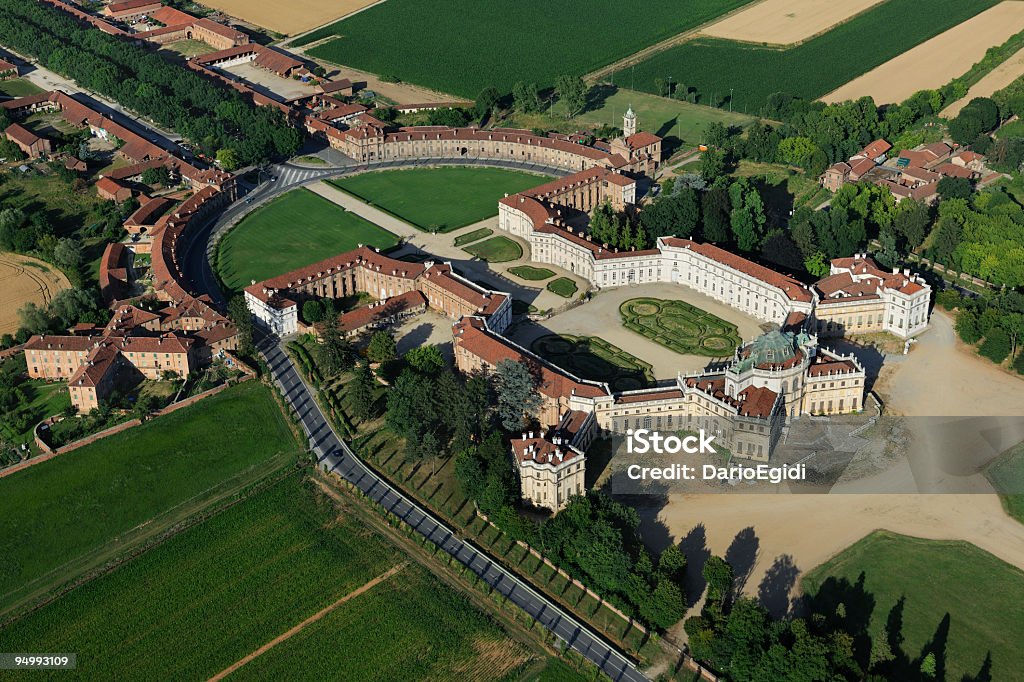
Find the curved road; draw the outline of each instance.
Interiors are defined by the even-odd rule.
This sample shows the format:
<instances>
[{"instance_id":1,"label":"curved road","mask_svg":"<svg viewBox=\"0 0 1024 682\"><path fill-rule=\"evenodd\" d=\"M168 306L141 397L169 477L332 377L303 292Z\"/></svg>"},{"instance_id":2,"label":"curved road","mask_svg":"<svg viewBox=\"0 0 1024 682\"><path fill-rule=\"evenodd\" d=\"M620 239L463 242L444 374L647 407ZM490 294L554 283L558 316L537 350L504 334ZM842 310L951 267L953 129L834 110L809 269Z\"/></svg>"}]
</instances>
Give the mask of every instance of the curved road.
<instances>
[{"instance_id":1,"label":"curved road","mask_svg":"<svg viewBox=\"0 0 1024 682\"><path fill-rule=\"evenodd\" d=\"M275 337L261 334L256 341L257 348L266 361L275 382L299 417L319 466L325 471L336 472L424 537L455 558L564 642L597 666L613 680L627 682L644 682L648 680L621 652L548 599L534 590L469 542L462 539L431 514L406 497L364 464L337 435L316 403L312 393ZM284 182L288 170L299 167L286 164L273 168L280 180L259 186L247 196L251 201L241 200L229 207L219 219L199 229L186 251L185 270L198 292L205 292L219 302L224 301L206 255L211 235L217 235L254 207L257 198L262 203L298 184L356 171L368 170L366 166L315 171L294 182ZM373 169L438 163L432 159L417 163L387 164L373 165ZM553 171L523 164L485 163L512 168Z\"/></svg>"}]
</instances>

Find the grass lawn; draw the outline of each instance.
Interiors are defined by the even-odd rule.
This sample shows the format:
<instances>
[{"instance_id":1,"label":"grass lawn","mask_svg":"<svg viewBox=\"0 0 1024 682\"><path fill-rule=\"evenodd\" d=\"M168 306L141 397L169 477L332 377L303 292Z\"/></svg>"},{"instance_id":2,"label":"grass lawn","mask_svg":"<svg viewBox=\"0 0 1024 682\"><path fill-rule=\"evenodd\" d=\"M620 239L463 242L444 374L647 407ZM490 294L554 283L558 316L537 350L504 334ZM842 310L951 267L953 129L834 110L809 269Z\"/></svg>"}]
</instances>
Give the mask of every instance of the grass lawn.
<instances>
[{"instance_id":1,"label":"grass lawn","mask_svg":"<svg viewBox=\"0 0 1024 682\"><path fill-rule=\"evenodd\" d=\"M7 477L0 482L0 612L19 599L64 581L82 564L107 551L123 549L128 538L162 515L172 516L225 489L233 489L248 480L286 462L302 451L267 388L252 380L183 409Z\"/></svg>"},{"instance_id":2,"label":"grass lawn","mask_svg":"<svg viewBox=\"0 0 1024 682\"><path fill-rule=\"evenodd\" d=\"M651 365L598 337L584 337L550 334L537 339L530 345L533 352L583 379L608 382L614 391L625 391L643 388L655 383Z\"/></svg>"},{"instance_id":3,"label":"grass lawn","mask_svg":"<svg viewBox=\"0 0 1024 682\"><path fill-rule=\"evenodd\" d=\"M24 173L7 173L4 183L0 187L0 203L6 207L17 208L29 215L40 214L55 228L59 236L75 235L82 228L100 222L107 203L99 199L95 190L91 188L78 192L71 190L70 186L56 175L42 175L32 172Z\"/></svg>"},{"instance_id":4,"label":"grass lawn","mask_svg":"<svg viewBox=\"0 0 1024 682\"><path fill-rule=\"evenodd\" d=\"M1012 491L1012 494L1001 494L1003 505L1007 513L1024 524L1024 493L1019 492L1024 490L1024 444L1005 453L986 471L986 475L998 491Z\"/></svg>"},{"instance_id":5,"label":"grass lawn","mask_svg":"<svg viewBox=\"0 0 1024 682\"><path fill-rule=\"evenodd\" d=\"M21 431L15 431L12 425L0 422L0 435L13 445L28 444L33 452L37 452L32 431L36 424L46 418L60 413L71 404L66 382L49 383L45 381L28 379L17 383L28 399L27 410L30 417L27 428ZM16 376L23 374L26 370L25 355L22 353L0 364L0 372Z\"/></svg>"},{"instance_id":6,"label":"grass lawn","mask_svg":"<svg viewBox=\"0 0 1024 682\"><path fill-rule=\"evenodd\" d=\"M538 19L509 22L509 13L496 6L484 12L475 0L448 0L441 10L433 0L390 0L306 35L295 44L307 44L333 36L341 36L310 49L311 56L378 74L393 75L403 80L472 99L485 87L492 86L507 94L518 80L549 87L560 74L582 75L746 4L750 0L647 0L640 11L609 0L565 0L556 4L539 0L520 0L513 6L517 17Z\"/></svg>"},{"instance_id":7,"label":"grass lawn","mask_svg":"<svg viewBox=\"0 0 1024 682\"><path fill-rule=\"evenodd\" d=\"M8 80L0 80L0 95L5 95L12 98L24 97L41 93L43 90L30 81L20 78Z\"/></svg>"},{"instance_id":8,"label":"grass lawn","mask_svg":"<svg viewBox=\"0 0 1024 682\"><path fill-rule=\"evenodd\" d=\"M227 286L237 291L250 284L251 280L263 280L356 248L360 244L386 249L399 243L396 236L303 187L285 194L247 216L221 240L218 252L218 271Z\"/></svg>"},{"instance_id":9,"label":"grass lawn","mask_svg":"<svg viewBox=\"0 0 1024 682\"><path fill-rule=\"evenodd\" d=\"M766 204L766 209L773 212L783 221L790 215L790 211L805 205L814 208L830 198L832 194L819 184L816 178L808 178L802 170L788 167L784 164L764 163L741 159L736 170L732 175L736 177L747 177L757 186Z\"/></svg>"},{"instance_id":10,"label":"grass lawn","mask_svg":"<svg viewBox=\"0 0 1024 682\"><path fill-rule=\"evenodd\" d=\"M464 247L463 250L483 260L494 263L506 262L516 260L522 257L523 253L521 246L510 238L503 236L496 236L484 241Z\"/></svg>"},{"instance_id":11,"label":"grass lawn","mask_svg":"<svg viewBox=\"0 0 1024 682\"><path fill-rule=\"evenodd\" d=\"M494 231L488 228L480 228L458 236L453 241L453 245L457 247L483 239L492 235Z\"/></svg>"},{"instance_id":12,"label":"grass lawn","mask_svg":"<svg viewBox=\"0 0 1024 682\"><path fill-rule=\"evenodd\" d=\"M498 201L505 193L512 194L544 183L548 177L527 173L495 168L436 167L366 173L328 182L336 187L401 219L424 231L435 232L448 232L485 219L498 214Z\"/></svg>"},{"instance_id":13,"label":"grass lawn","mask_svg":"<svg viewBox=\"0 0 1024 682\"><path fill-rule=\"evenodd\" d=\"M216 50L202 41L185 39L163 45L161 49L171 51L183 57L188 58L206 54Z\"/></svg>"},{"instance_id":14,"label":"grass lawn","mask_svg":"<svg viewBox=\"0 0 1024 682\"><path fill-rule=\"evenodd\" d=\"M325 160L318 156L302 156L293 160L309 165L324 166L328 164Z\"/></svg>"},{"instance_id":15,"label":"grass lawn","mask_svg":"<svg viewBox=\"0 0 1024 682\"><path fill-rule=\"evenodd\" d=\"M550 291L565 298L570 298L577 292L578 288L576 284L572 279L564 277L559 278L548 282L546 288Z\"/></svg>"},{"instance_id":16,"label":"grass lawn","mask_svg":"<svg viewBox=\"0 0 1024 682\"><path fill-rule=\"evenodd\" d=\"M633 84L638 89L655 93L656 80L671 77L696 92L699 103L719 104L728 101L732 89L734 110L754 114L759 113L772 93L785 92L810 100L820 97L936 35L953 27L997 4L1000 0L888 0L822 34L788 49L781 49L728 40L698 37L653 55L641 63L615 74L615 82ZM888 35L887 39L879 41L863 40L865 35Z\"/></svg>"},{"instance_id":17,"label":"grass lawn","mask_svg":"<svg viewBox=\"0 0 1024 682\"><path fill-rule=\"evenodd\" d=\"M555 273L549 269L525 265L509 268L508 272L524 280L531 281L540 281L552 277Z\"/></svg>"},{"instance_id":18,"label":"grass lawn","mask_svg":"<svg viewBox=\"0 0 1024 682\"><path fill-rule=\"evenodd\" d=\"M556 101L547 114L529 115L512 114L504 125L515 127L557 129L567 132L573 132L583 127L596 127L607 125L621 128L625 111L631 106L638 116L638 129L658 134L663 137L675 136L683 146L692 146L703 142L706 129L712 122L719 122L727 126L746 127L755 119L743 114L667 98L639 91L607 84L601 84L593 88L588 96L587 110L568 121L564 116L561 104Z\"/></svg>"},{"instance_id":19,"label":"grass lawn","mask_svg":"<svg viewBox=\"0 0 1024 682\"><path fill-rule=\"evenodd\" d=\"M1024 650L1019 637L1024 630L1024 573L968 543L929 541L879 531L870 535L803 577L803 591L817 602L813 610L828 613L840 601L846 605L848 623L863 623L871 637L903 641L901 646L892 648L899 661L886 679L917 679L916 671L930 641L936 640L945 655L936 654L936 658L945 663L945 680L977 679L988 653L993 660L989 680L1019 680L1019 671L1024 669ZM863 575L863 591L856 587ZM907 667L900 667L900 656Z\"/></svg>"},{"instance_id":20,"label":"grass lawn","mask_svg":"<svg viewBox=\"0 0 1024 682\"><path fill-rule=\"evenodd\" d=\"M678 353L718 357L730 356L741 341L736 326L705 311L679 300L666 300L643 297L627 300L619 307L624 326Z\"/></svg>"}]
</instances>

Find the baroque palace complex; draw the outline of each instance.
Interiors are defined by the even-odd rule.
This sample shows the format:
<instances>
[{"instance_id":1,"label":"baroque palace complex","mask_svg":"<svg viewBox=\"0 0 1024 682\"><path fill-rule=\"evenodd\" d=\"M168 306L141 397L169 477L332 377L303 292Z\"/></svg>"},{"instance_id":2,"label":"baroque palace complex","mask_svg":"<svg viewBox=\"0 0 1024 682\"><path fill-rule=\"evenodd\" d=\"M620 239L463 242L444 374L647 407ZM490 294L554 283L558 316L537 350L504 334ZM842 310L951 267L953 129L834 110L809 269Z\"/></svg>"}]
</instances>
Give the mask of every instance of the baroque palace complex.
<instances>
[{"instance_id":1,"label":"baroque palace complex","mask_svg":"<svg viewBox=\"0 0 1024 682\"><path fill-rule=\"evenodd\" d=\"M561 173L563 177L498 201L500 228L528 242L534 261L556 265L585 278L597 289L666 281L695 290L778 328L740 348L730 363L650 389L615 393L605 383L582 380L540 358L502 336L512 319L511 295L486 289L459 276L447 262L411 263L390 258L369 246L246 287L245 300L258 326L281 337L310 330L299 318L300 303L309 298L341 298L361 291L377 301L341 316L340 329L355 334L431 307L453 319L455 358L461 371L492 369L503 360L518 360L538 369L543 402L535 428L515 440L512 448L527 502L556 511L584 487L585 451L594 437L633 428L695 429L715 427L721 442L738 457L767 462L786 420L805 414L831 415L859 411L864 405L865 371L853 356L842 356L818 346L818 338L884 330L906 340L927 327L930 287L908 271L883 271L866 255L832 261L830 275L810 286L713 245L672 237L660 238L653 249L624 252L594 241L586 232L584 215L606 202L616 209L635 211L662 159L662 138L638 130L634 112L626 112L622 137L608 141L561 134L536 135L526 130L430 127L391 127L363 110L340 112L314 98L290 105L290 118L301 120L308 131L359 163L463 160L525 163ZM115 318L105 327L75 329L69 336L34 336L25 347L31 377L69 381L72 403L82 411L95 407L125 381L171 373L181 376L237 348L237 329L184 275L180 264L197 231L191 227L236 198L234 179L225 172L197 169L60 92L6 101L3 106L16 118L44 108L60 112L69 123L125 142L118 152L129 164L96 188L116 201L132 195L131 181L147 168L162 166L191 184L193 194L173 208L140 195L143 206L124 225L150 240L154 293L164 306L141 306L128 295L121 244L111 244L100 263L100 284ZM244 42L192 63L199 70L216 59L265 61L265 68L289 72L296 64L276 62L277 53Z\"/></svg>"},{"instance_id":2,"label":"baroque palace complex","mask_svg":"<svg viewBox=\"0 0 1024 682\"><path fill-rule=\"evenodd\" d=\"M333 146L360 161L463 158L519 160L569 171L569 175L499 201L499 227L529 242L534 261L556 265L586 278L596 289L666 281L693 289L778 328L741 347L724 367L694 375L680 375L670 384L637 391L613 392L606 383L580 379L517 345L502 334L511 322L511 296L483 289L455 274L450 264L403 262L366 247L246 287L245 298L259 326L281 336L305 330L298 311L305 298L338 298L362 291L379 300L368 310L342 315L341 328L354 332L428 306L456 320L453 328L456 365L464 372L495 369L504 359L522 362L535 369L543 402L536 419L538 426L513 440L512 451L522 484L523 500L557 511L584 488L586 449L595 437L637 428L714 431L736 457L767 462L787 420L805 414L832 415L861 411L865 401L865 370L852 355L840 355L818 345L818 338L886 331L906 340L927 327L930 287L908 271L884 271L864 254L832 261L830 275L810 286L713 245L676 238L660 238L655 249L623 252L593 241L585 230L570 226L570 215L586 213L607 201L618 210L635 207L641 184L660 164L661 138L635 131L635 116L628 112L622 139L588 145L569 136L538 137L525 131L406 127L390 133L384 124L363 113L347 129L329 137Z\"/></svg>"}]
</instances>

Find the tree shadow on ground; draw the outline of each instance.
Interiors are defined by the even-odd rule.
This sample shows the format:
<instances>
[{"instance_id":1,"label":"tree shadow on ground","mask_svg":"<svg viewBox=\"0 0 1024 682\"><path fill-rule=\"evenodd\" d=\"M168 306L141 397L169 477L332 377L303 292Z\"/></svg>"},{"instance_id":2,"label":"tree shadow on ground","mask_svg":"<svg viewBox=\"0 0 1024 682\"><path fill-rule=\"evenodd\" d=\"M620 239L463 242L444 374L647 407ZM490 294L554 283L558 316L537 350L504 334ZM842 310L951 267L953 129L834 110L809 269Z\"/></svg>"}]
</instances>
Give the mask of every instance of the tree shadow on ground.
<instances>
[{"instance_id":1,"label":"tree shadow on ground","mask_svg":"<svg viewBox=\"0 0 1024 682\"><path fill-rule=\"evenodd\" d=\"M743 593L759 554L759 539L756 535L753 527L747 527L737 533L725 554L725 559L733 569L734 575L734 593L738 595Z\"/></svg>"},{"instance_id":2,"label":"tree shadow on ground","mask_svg":"<svg viewBox=\"0 0 1024 682\"><path fill-rule=\"evenodd\" d=\"M704 565L712 555L707 545L706 527L701 523L694 527L678 543L680 548L687 559L685 582L685 594L688 609L693 607L701 598L707 585L706 581L703 576Z\"/></svg>"},{"instance_id":3,"label":"tree shadow on ground","mask_svg":"<svg viewBox=\"0 0 1024 682\"><path fill-rule=\"evenodd\" d=\"M785 554L777 557L767 571L758 588L758 600L769 612L775 619L781 619L790 615L791 609L790 595L801 572L794 562L791 555Z\"/></svg>"}]
</instances>

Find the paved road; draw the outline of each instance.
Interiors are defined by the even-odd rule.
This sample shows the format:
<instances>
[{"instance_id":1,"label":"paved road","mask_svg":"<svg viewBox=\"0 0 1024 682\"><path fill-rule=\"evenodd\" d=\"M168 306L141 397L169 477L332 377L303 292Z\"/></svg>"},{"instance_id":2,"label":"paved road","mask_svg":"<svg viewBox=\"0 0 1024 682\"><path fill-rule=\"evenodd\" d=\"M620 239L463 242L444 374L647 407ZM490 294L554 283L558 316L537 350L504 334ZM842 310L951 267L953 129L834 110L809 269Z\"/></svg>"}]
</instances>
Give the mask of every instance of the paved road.
<instances>
[{"instance_id":1,"label":"paved road","mask_svg":"<svg viewBox=\"0 0 1024 682\"><path fill-rule=\"evenodd\" d=\"M274 379L289 403L299 415L310 445L322 469L339 474L419 533L462 563L570 646L596 665L613 680L640 682L648 679L617 651L550 601L536 592L467 541L463 540L430 514L389 485L361 462L331 428L315 401L309 388L297 373L293 364L274 337L264 336L256 345L266 360Z\"/></svg>"}]
</instances>

